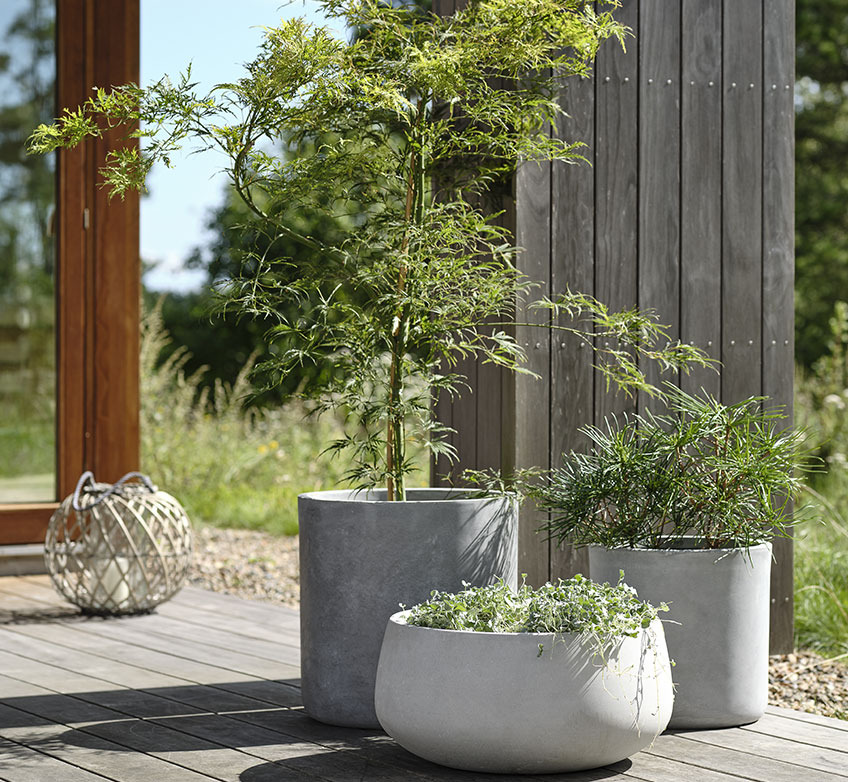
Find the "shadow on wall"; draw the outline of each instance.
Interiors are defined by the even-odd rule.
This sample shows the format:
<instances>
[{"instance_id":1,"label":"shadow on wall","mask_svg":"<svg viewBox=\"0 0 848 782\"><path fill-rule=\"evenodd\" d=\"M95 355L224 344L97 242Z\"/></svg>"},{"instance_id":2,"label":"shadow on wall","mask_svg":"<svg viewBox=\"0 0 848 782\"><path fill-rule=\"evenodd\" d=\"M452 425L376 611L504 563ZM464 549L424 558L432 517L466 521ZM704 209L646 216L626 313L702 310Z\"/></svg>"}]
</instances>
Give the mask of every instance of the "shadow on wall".
<instances>
[{"instance_id":1,"label":"shadow on wall","mask_svg":"<svg viewBox=\"0 0 848 782\"><path fill-rule=\"evenodd\" d=\"M506 583L517 582L517 536L518 512L517 503L500 496L494 496L465 522L463 529L471 534L467 537L461 533L458 540L458 555L459 571L465 573L469 582L477 584L492 583L494 573L503 573ZM488 522L481 526L477 517L492 514Z\"/></svg>"}]
</instances>

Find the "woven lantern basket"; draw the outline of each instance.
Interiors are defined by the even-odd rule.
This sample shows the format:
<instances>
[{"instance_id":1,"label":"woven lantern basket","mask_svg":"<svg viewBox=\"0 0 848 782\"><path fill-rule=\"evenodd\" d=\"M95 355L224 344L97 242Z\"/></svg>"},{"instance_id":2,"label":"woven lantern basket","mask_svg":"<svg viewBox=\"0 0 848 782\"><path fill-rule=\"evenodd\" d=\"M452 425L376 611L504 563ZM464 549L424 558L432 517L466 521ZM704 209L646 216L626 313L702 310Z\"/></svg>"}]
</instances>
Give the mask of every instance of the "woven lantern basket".
<instances>
[{"instance_id":1,"label":"woven lantern basket","mask_svg":"<svg viewBox=\"0 0 848 782\"><path fill-rule=\"evenodd\" d=\"M95 483L92 472L86 472L80 479L74 493L63 501L50 520L45 543L45 562L55 587L64 597L87 613L98 615L118 615L148 612L175 594L185 582L191 555L191 528L189 520L181 505L170 495L157 489L145 475L130 472L114 484Z\"/></svg>"}]
</instances>

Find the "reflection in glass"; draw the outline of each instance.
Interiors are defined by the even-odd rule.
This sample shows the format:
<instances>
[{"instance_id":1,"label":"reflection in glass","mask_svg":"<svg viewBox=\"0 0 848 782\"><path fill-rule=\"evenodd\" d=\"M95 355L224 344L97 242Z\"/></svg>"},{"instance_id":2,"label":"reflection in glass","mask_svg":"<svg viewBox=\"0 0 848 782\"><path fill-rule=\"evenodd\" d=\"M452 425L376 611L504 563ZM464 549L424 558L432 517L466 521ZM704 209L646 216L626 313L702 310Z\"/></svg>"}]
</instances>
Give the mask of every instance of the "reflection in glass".
<instances>
[{"instance_id":1,"label":"reflection in glass","mask_svg":"<svg viewBox=\"0 0 848 782\"><path fill-rule=\"evenodd\" d=\"M1 0L0 5L0 503L55 500L55 401L56 397L54 280L55 250L53 219L55 208L55 164L53 156L26 156L25 140L36 125L54 117L55 67L55 0Z\"/></svg>"}]
</instances>

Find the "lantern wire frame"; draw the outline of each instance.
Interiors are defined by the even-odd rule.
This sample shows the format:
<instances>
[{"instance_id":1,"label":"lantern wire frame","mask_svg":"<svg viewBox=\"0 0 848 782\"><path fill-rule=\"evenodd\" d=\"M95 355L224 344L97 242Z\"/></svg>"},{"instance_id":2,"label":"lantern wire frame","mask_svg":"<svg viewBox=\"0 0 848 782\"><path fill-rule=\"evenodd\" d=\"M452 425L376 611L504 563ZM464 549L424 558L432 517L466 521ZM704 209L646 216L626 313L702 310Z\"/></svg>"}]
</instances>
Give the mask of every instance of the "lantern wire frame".
<instances>
[{"instance_id":1,"label":"lantern wire frame","mask_svg":"<svg viewBox=\"0 0 848 782\"><path fill-rule=\"evenodd\" d=\"M67 497L51 517L45 541L45 563L55 588L68 600L90 615L119 615L149 612L157 605L172 597L184 584L191 558L192 544L191 524L181 504L169 494L158 490L147 477L137 473L129 473L114 484L96 483L92 473L88 472L81 477L74 494ZM141 482L128 482L137 477Z\"/></svg>"}]
</instances>

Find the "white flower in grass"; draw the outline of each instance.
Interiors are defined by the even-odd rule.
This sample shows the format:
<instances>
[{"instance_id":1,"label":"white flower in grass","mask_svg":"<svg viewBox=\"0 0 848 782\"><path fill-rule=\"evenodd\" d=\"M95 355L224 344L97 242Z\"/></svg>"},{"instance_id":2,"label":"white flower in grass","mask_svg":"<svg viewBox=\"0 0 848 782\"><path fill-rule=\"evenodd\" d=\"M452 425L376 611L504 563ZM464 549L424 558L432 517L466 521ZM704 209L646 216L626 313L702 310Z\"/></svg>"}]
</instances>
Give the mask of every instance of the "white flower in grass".
<instances>
[{"instance_id":1,"label":"white flower in grass","mask_svg":"<svg viewBox=\"0 0 848 782\"><path fill-rule=\"evenodd\" d=\"M832 406L840 410L845 409L846 405L845 400L842 395L836 394L829 394L824 398L823 403L826 406Z\"/></svg>"}]
</instances>

